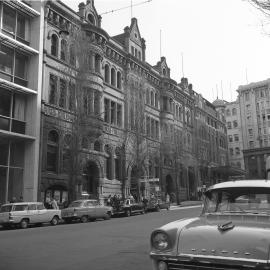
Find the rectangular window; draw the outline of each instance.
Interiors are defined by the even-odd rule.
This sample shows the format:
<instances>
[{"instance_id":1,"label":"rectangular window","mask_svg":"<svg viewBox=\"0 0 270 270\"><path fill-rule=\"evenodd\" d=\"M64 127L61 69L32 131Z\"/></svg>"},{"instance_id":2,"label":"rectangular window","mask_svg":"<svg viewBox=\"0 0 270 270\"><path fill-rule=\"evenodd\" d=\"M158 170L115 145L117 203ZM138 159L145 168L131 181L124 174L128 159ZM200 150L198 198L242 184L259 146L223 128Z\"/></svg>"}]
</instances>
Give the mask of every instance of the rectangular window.
<instances>
[{"instance_id":1,"label":"rectangular window","mask_svg":"<svg viewBox=\"0 0 270 270\"><path fill-rule=\"evenodd\" d=\"M245 100L248 101L249 101L249 92L246 92L245 95Z\"/></svg>"},{"instance_id":2,"label":"rectangular window","mask_svg":"<svg viewBox=\"0 0 270 270\"><path fill-rule=\"evenodd\" d=\"M239 140L239 135L237 134L234 135L234 139L237 143Z\"/></svg>"},{"instance_id":3,"label":"rectangular window","mask_svg":"<svg viewBox=\"0 0 270 270\"><path fill-rule=\"evenodd\" d=\"M254 141L249 141L249 146L250 148L254 148Z\"/></svg>"},{"instance_id":4,"label":"rectangular window","mask_svg":"<svg viewBox=\"0 0 270 270\"><path fill-rule=\"evenodd\" d=\"M66 106L66 91L67 85L65 80L61 79L60 80L60 90L59 103L59 107L65 108Z\"/></svg>"},{"instance_id":5,"label":"rectangular window","mask_svg":"<svg viewBox=\"0 0 270 270\"><path fill-rule=\"evenodd\" d=\"M147 116L146 119L146 130L147 136L150 136L150 117Z\"/></svg>"},{"instance_id":6,"label":"rectangular window","mask_svg":"<svg viewBox=\"0 0 270 270\"><path fill-rule=\"evenodd\" d=\"M75 84L71 83L69 85L69 98L68 105L68 109L72 111L73 110L75 109Z\"/></svg>"},{"instance_id":7,"label":"rectangular window","mask_svg":"<svg viewBox=\"0 0 270 270\"><path fill-rule=\"evenodd\" d=\"M233 136L231 135L227 136L229 137L229 142L233 142Z\"/></svg>"},{"instance_id":8,"label":"rectangular window","mask_svg":"<svg viewBox=\"0 0 270 270\"><path fill-rule=\"evenodd\" d=\"M121 104L117 104L117 124L120 128L122 125L122 105Z\"/></svg>"},{"instance_id":9,"label":"rectangular window","mask_svg":"<svg viewBox=\"0 0 270 270\"><path fill-rule=\"evenodd\" d=\"M11 49L5 46L1 45L0 62L0 71L1 71L8 74L13 74L13 61L14 51Z\"/></svg>"},{"instance_id":10,"label":"rectangular window","mask_svg":"<svg viewBox=\"0 0 270 270\"><path fill-rule=\"evenodd\" d=\"M2 27L5 34L9 35L9 36L18 40L26 44L29 44L28 39L29 41L29 22L28 18L24 16L20 13L15 10L4 4L3 7L3 14Z\"/></svg>"},{"instance_id":11,"label":"rectangular window","mask_svg":"<svg viewBox=\"0 0 270 270\"><path fill-rule=\"evenodd\" d=\"M8 32L13 35L15 34L16 20L16 11L13 9L5 5L3 5L3 30L4 30Z\"/></svg>"},{"instance_id":12,"label":"rectangular window","mask_svg":"<svg viewBox=\"0 0 270 270\"><path fill-rule=\"evenodd\" d=\"M49 99L49 103L55 105L56 105L57 93L57 77L51 74L50 75L50 86Z\"/></svg>"},{"instance_id":13,"label":"rectangular window","mask_svg":"<svg viewBox=\"0 0 270 270\"><path fill-rule=\"evenodd\" d=\"M116 103L112 101L111 102L111 124L116 124L116 116L115 118L116 114Z\"/></svg>"},{"instance_id":14,"label":"rectangular window","mask_svg":"<svg viewBox=\"0 0 270 270\"><path fill-rule=\"evenodd\" d=\"M104 101L104 121L107 123L109 123L110 119L109 120L110 112L110 107L109 103L110 105L110 100L105 98Z\"/></svg>"}]
</instances>

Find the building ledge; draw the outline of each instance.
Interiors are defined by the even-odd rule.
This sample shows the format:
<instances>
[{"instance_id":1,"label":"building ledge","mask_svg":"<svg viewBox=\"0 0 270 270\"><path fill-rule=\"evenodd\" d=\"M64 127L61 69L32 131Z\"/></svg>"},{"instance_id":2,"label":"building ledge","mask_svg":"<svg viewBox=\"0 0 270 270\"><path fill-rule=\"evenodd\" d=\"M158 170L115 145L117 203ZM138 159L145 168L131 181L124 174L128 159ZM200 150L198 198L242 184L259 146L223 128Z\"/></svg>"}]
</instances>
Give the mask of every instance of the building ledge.
<instances>
[{"instance_id":1,"label":"building ledge","mask_svg":"<svg viewBox=\"0 0 270 270\"><path fill-rule=\"evenodd\" d=\"M7 4L17 9L31 17L35 17L40 16L40 13L34 9L22 2L20 1L10 0L8 1L3 1Z\"/></svg>"},{"instance_id":2,"label":"building ledge","mask_svg":"<svg viewBox=\"0 0 270 270\"><path fill-rule=\"evenodd\" d=\"M17 91L22 92L28 94L32 94L36 95L37 93L38 92L29 88L24 87L20 85L16 84L12 82L10 82L0 78L0 87L3 87L9 90Z\"/></svg>"},{"instance_id":3,"label":"building ledge","mask_svg":"<svg viewBox=\"0 0 270 270\"><path fill-rule=\"evenodd\" d=\"M15 140L21 140L26 141L24 140L34 141L36 138L32 136L16 133L8 131L2 130L0 128L0 137L2 137L3 139L3 137L11 139L9 138L11 138Z\"/></svg>"},{"instance_id":4,"label":"building ledge","mask_svg":"<svg viewBox=\"0 0 270 270\"><path fill-rule=\"evenodd\" d=\"M19 50L29 55L35 55L39 54L39 51L36 50L31 47L8 36L0 32L0 38L1 44L6 45L12 46L11 47Z\"/></svg>"}]
</instances>

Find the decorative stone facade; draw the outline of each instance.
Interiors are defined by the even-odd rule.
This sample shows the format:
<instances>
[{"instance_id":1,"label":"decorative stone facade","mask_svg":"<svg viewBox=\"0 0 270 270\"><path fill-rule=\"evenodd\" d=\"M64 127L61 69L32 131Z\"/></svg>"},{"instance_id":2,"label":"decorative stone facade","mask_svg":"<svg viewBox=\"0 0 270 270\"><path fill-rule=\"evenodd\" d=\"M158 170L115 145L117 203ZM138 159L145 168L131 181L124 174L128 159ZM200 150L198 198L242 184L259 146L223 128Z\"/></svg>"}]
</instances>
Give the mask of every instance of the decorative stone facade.
<instances>
[{"instance_id":1,"label":"decorative stone facade","mask_svg":"<svg viewBox=\"0 0 270 270\"><path fill-rule=\"evenodd\" d=\"M210 138L206 138L206 143L212 150L208 153L213 159L203 158L219 164L226 162L226 144L219 145L219 139L223 140L226 130L215 109L209 102L203 99L204 107L200 108L200 100L185 77L178 83L170 77L170 70L163 56L154 67L145 61L146 49L146 42L141 36L136 18L132 18L130 27L126 26L122 34L111 37L101 27L101 19L94 6L94 1L89 0L85 3L80 3L78 14L59 1L49 1L45 3L45 20L42 110L42 140L41 154L42 164L41 168L39 198L43 200L52 195L62 202L70 199L71 178L65 170L66 144L74 116L72 108L72 89L63 82L77 73L76 60L69 43L72 33L79 32L88 37L89 66L84 73L84 81L89 98L85 106L89 107L90 113L86 115L84 124L87 131L82 136L80 155L81 165L73 182L76 198L86 195L106 200L109 195L117 194L125 197L131 194L135 197L144 196L148 197L152 193L162 196L169 192L173 201L196 197L197 187L201 185L202 177L198 174L201 164L197 156L198 148L196 128L198 119L194 116L199 109L207 115L205 124L213 134L214 147Z\"/></svg>"}]
</instances>

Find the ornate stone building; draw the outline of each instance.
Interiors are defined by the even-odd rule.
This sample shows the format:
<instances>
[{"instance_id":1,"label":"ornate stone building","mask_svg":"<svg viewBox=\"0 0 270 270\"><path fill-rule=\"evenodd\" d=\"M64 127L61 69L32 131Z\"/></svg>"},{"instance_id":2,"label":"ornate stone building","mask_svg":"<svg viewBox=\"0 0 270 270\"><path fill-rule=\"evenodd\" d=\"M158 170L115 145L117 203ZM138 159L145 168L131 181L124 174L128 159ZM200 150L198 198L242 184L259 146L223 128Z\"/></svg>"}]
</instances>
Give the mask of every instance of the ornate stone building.
<instances>
[{"instance_id":1,"label":"ornate stone building","mask_svg":"<svg viewBox=\"0 0 270 270\"><path fill-rule=\"evenodd\" d=\"M170 77L170 70L163 56L154 67L146 62L146 43L141 35L136 18L132 18L130 26L124 27L124 32L111 38L101 26L101 18L95 9L93 0L89 0L85 3L80 3L78 14L60 1L45 1L45 18L42 112L41 162L39 188L39 196L43 201L49 196L54 196L61 202L86 195L106 199L108 195L118 194L124 196L132 194L139 199L139 196L149 196L151 192L160 195L170 194L173 200L195 197L205 168L201 169L201 164L197 157L198 150L195 114L199 111L205 112L205 124L209 129L212 137L206 138L211 160L217 164L226 163L226 145L223 140L226 131L213 106L203 98L204 108L200 107L200 100L185 77L178 83ZM71 178L68 168L70 141L74 127L74 118L77 112L73 106L84 109L83 120L77 128L80 132L79 161L79 166ZM86 66L83 71L81 104L74 104L74 89L77 89L78 75L82 73L78 65L82 52L78 54L74 49L74 33L78 33L87 40L87 55L84 55ZM78 38L76 46L80 43Z\"/></svg>"}]
</instances>

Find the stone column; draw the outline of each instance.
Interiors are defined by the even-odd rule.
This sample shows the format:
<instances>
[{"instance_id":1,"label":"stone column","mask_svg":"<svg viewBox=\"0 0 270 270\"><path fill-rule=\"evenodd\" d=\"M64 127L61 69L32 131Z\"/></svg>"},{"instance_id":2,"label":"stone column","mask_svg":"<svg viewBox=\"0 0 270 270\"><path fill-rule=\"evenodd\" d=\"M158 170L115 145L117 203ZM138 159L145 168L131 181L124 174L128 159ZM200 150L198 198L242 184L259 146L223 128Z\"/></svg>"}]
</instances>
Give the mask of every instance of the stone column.
<instances>
[{"instance_id":1,"label":"stone column","mask_svg":"<svg viewBox=\"0 0 270 270\"><path fill-rule=\"evenodd\" d=\"M91 53L91 70L94 71L95 71L95 54L93 53Z\"/></svg>"}]
</instances>

